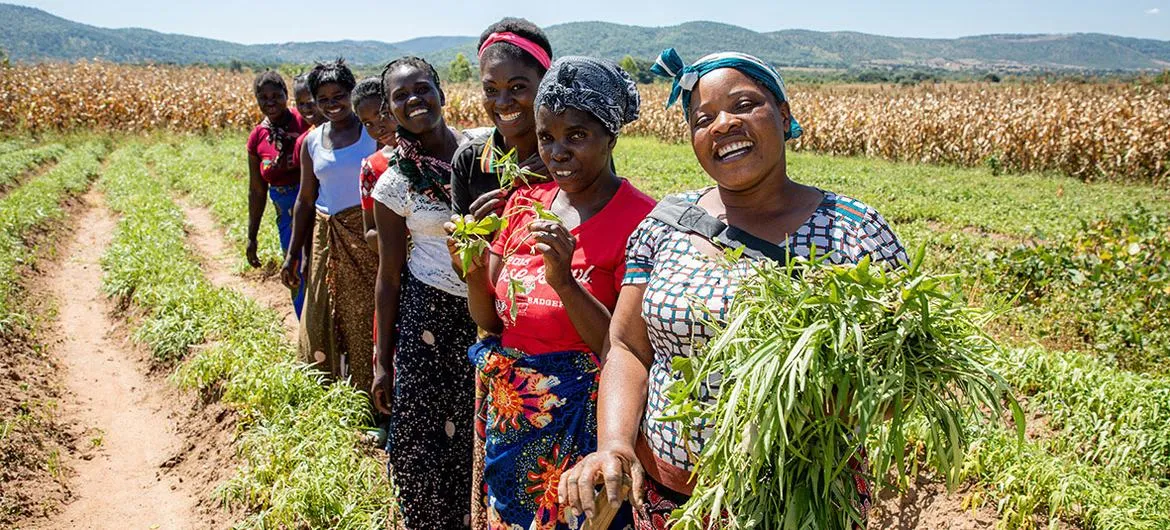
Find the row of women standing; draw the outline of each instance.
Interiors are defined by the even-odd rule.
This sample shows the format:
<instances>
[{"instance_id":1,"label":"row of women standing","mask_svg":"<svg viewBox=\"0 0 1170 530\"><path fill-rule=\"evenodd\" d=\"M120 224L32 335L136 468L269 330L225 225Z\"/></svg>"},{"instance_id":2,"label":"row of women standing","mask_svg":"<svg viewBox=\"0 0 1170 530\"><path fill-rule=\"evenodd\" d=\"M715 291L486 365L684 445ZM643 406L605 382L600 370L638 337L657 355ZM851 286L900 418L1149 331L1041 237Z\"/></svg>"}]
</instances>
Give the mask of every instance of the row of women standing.
<instances>
[{"instance_id":1,"label":"row of women standing","mask_svg":"<svg viewBox=\"0 0 1170 530\"><path fill-rule=\"evenodd\" d=\"M309 104L296 115L278 103L284 84L264 73L256 80L257 99L266 118L248 141L253 167L250 234L253 242L264 205L265 182L278 210L286 256L282 274L290 288L306 285L300 348L303 359L370 392L374 406L389 419L387 450L406 528L574 529L593 509L595 486L633 483L632 505L624 504L610 527L665 528L671 510L691 493L690 476L705 433L664 420L672 357L693 354L712 334L707 318L723 316L741 279L750 272L750 256L828 254L833 262L853 262L867 256L891 266L906 260L903 248L879 214L861 202L789 180L785 160L785 140L801 135L779 73L755 57L733 53L713 54L687 67L672 50L665 51L653 70L675 80L670 103L680 97L697 159L716 185L672 197L660 206L619 174L612 155L622 126L638 118L640 102L634 82L612 62L578 56L552 60L552 48L542 30L522 19L504 19L485 30L478 44L484 106L495 128L457 132L443 121L444 94L436 71L418 57L393 60L378 77L358 83L341 62L317 66L305 79ZM464 271L452 238L453 214L479 220L494 212L509 221ZM272 176L300 162L300 189L289 212L289 185ZM725 266L720 247L745 245L754 250L733 267ZM530 176L502 189L499 172L516 161ZM857 506L843 508L863 512L868 500L864 480L856 480ZM305 125L301 117L322 122L298 142L289 142ZM748 235L738 240L710 228L729 225Z\"/></svg>"}]
</instances>

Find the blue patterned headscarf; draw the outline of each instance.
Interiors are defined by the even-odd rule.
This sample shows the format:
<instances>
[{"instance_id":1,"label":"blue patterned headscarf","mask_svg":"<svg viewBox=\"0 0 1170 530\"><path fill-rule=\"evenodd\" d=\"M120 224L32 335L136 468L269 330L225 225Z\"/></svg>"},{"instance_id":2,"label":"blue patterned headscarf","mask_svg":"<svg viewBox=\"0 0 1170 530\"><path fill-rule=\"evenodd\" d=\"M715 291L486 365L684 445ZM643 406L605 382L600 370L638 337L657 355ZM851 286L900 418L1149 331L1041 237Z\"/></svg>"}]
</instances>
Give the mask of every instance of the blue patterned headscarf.
<instances>
[{"instance_id":1,"label":"blue patterned headscarf","mask_svg":"<svg viewBox=\"0 0 1170 530\"><path fill-rule=\"evenodd\" d=\"M561 113L567 106L590 113L598 119L610 133L616 136L622 126L636 120L639 114L640 100L636 85L626 72L611 61L579 56L567 56L556 60L542 79L536 97L536 104L550 109L555 113Z\"/></svg>"},{"instance_id":2,"label":"blue patterned headscarf","mask_svg":"<svg viewBox=\"0 0 1170 530\"><path fill-rule=\"evenodd\" d=\"M758 58L750 55L736 52L723 52L707 55L687 67L674 48L668 48L662 52L651 69L654 73L675 80L666 107L671 107L681 94L684 117L689 121L690 95L701 77L715 70L723 68L732 68L738 70L759 82L771 91L780 102L789 102L783 79L774 68ZM785 139L799 138L803 131L796 119L791 118L789 130L785 132Z\"/></svg>"}]
</instances>

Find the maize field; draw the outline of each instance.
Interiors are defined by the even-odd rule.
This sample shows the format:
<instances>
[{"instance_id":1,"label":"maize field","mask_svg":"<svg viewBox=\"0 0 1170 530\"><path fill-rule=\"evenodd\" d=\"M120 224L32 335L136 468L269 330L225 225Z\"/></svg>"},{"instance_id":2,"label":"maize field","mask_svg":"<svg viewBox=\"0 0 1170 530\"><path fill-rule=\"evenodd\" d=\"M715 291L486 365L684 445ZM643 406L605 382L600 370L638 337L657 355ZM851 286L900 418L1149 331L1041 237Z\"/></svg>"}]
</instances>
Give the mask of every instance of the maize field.
<instances>
[{"instance_id":1,"label":"maize field","mask_svg":"<svg viewBox=\"0 0 1170 530\"><path fill-rule=\"evenodd\" d=\"M899 161L991 168L992 172L1060 172L1086 181L1103 180L1141 182L1164 186L1170 181L1170 86L1135 83L1080 84L1035 82L1021 84L833 85L797 85L790 87L792 110L805 129L805 136L791 143L791 149L838 155L861 155ZM238 130L252 126L260 117L250 90L252 74L203 67L137 66L86 62L74 64L20 65L0 70L0 128L33 132L91 129L125 131L171 130L182 131ZM627 135L649 136L675 143L686 141L689 134L678 108L665 109L669 84L641 85L642 117L625 129ZM447 116L451 123L462 127L489 125L476 84L447 85Z\"/></svg>"}]
</instances>

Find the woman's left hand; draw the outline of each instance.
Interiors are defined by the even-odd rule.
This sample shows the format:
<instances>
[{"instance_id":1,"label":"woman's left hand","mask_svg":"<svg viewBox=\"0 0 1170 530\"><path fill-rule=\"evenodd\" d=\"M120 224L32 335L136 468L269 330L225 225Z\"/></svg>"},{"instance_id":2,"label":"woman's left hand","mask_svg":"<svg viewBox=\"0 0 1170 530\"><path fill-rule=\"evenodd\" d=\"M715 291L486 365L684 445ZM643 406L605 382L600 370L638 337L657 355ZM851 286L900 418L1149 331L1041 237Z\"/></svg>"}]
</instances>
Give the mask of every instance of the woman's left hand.
<instances>
[{"instance_id":1,"label":"woman's left hand","mask_svg":"<svg viewBox=\"0 0 1170 530\"><path fill-rule=\"evenodd\" d=\"M545 278L547 282L555 291L575 283L571 268L573 255L576 245L576 239L561 223L548 220L538 220L529 225L529 233L538 241L533 247L543 255L545 264Z\"/></svg>"}]
</instances>

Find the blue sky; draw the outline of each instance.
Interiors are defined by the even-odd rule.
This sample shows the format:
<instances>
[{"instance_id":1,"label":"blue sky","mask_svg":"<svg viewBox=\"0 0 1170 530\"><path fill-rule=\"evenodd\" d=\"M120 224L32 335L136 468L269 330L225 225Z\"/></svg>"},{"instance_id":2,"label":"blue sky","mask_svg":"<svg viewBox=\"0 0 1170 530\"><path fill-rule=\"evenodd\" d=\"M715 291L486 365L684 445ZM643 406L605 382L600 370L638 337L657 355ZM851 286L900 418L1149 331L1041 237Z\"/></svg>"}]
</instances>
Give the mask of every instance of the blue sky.
<instances>
[{"instance_id":1,"label":"blue sky","mask_svg":"<svg viewBox=\"0 0 1170 530\"><path fill-rule=\"evenodd\" d=\"M713 20L765 31L794 28L821 30L848 30L885 35L915 37L949 37L993 33L1052 33L1095 32L1170 40L1170 0L807 0L802 2L755 0L711 0L699 1L579 0L572 2L525 0L457 2L442 0L399 2L388 0L205 0L199 1L81 0L0 0L37 7L71 20L103 27L136 27L248 43L352 39L393 42L426 35L477 35L486 25L506 15L522 16L542 25L584 20L598 20L644 26L665 26L692 20Z\"/></svg>"}]
</instances>

